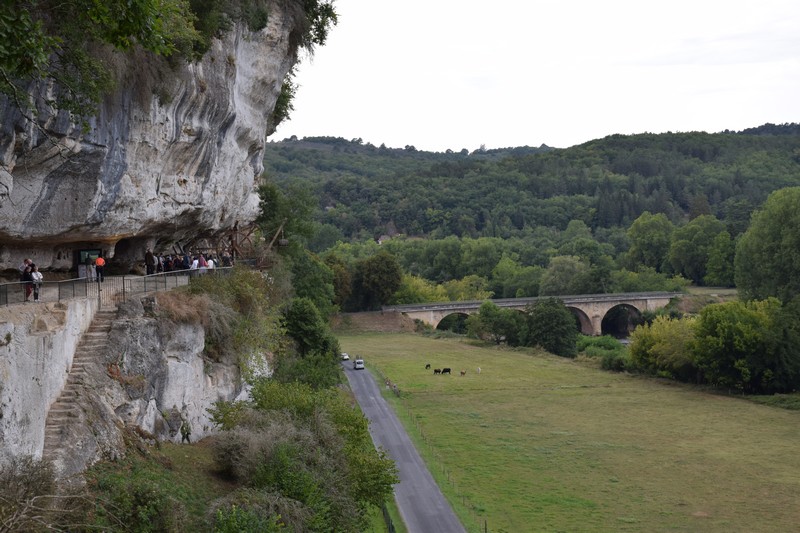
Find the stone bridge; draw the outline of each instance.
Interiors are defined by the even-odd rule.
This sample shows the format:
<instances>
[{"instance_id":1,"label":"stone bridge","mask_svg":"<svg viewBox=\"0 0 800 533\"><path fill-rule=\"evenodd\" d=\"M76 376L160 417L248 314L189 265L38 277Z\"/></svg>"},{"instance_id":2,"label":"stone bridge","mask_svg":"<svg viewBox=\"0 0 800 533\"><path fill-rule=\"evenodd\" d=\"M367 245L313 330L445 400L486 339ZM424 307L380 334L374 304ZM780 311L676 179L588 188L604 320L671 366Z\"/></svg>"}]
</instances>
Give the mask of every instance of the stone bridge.
<instances>
[{"instance_id":1,"label":"stone bridge","mask_svg":"<svg viewBox=\"0 0 800 533\"><path fill-rule=\"evenodd\" d=\"M654 311L664 307L673 299L682 294L674 292L648 292L644 293L630 293L557 296L576 317L582 333L588 335L603 335L603 321L611 311L620 308L639 316L645 311ZM392 306L383 307L383 312L397 312L435 327L446 317L453 314L470 315L476 313L484 300L479 301L446 302ZM527 306L550 297L533 297L529 298L501 299L489 300L499 307L523 311Z\"/></svg>"}]
</instances>

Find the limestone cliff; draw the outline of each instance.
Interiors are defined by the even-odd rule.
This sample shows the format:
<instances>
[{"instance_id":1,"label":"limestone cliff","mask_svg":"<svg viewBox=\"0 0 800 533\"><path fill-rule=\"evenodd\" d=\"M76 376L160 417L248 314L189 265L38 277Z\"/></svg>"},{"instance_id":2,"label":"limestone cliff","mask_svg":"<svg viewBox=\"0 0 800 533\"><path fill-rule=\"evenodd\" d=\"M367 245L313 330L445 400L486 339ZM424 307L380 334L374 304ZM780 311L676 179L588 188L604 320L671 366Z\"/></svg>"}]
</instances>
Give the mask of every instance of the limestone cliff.
<instances>
[{"instance_id":1,"label":"limestone cliff","mask_svg":"<svg viewBox=\"0 0 800 533\"><path fill-rule=\"evenodd\" d=\"M258 203L253 181L262 171L263 148L267 134L275 125L268 124L285 76L297 59L291 36L301 23L286 2L272 2L267 27L254 33L239 23L213 44L202 60L192 63L157 62L145 55L109 53L108 61L115 65L118 82L115 91L106 98L85 133L63 113L53 116L41 102L35 123L25 118L9 101L0 101L0 269L16 268L24 255L45 268L73 269L76 263L75 251L82 248L100 248L110 256L140 258L146 246L163 246L217 233L255 219Z\"/></svg>"},{"instance_id":2,"label":"limestone cliff","mask_svg":"<svg viewBox=\"0 0 800 533\"><path fill-rule=\"evenodd\" d=\"M218 400L233 400L247 395L236 361L211 361L204 357L205 332L200 324L176 323L147 313L140 300L123 303L114 318L101 356L87 364L72 402L76 405L59 429L57 437L47 435L46 422L63 390L69 374L75 371L76 352L95 314L96 300L74 299L65 304L49 304L45 307L32 306L0 309L0 461L6 456L30 456L52 460L61 476L69 476L102 459L112 459L125 454L128 437L181 442L181 422L185 420L190 424L192 443L214 432L208 409Z\"/></svg>"}]
</instances>

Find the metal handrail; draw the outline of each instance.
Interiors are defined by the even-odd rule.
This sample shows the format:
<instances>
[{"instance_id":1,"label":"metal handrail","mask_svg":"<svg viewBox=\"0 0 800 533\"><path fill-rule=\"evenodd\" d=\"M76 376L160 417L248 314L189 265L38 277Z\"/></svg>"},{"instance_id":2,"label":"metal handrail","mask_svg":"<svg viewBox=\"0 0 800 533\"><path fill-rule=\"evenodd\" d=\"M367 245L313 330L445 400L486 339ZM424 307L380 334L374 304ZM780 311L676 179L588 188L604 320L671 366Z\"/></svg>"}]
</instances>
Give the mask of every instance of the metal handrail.
<instances>
[{"instance_id":1,"label":"metal handrail","mask_svg":"<svg viewBox=\"0 0 800 533\"><path fill-rule=\"evenodd\" d=\"M84 298L95 297L104 305L114 306L118 303L125 301L132 296L168 290L189 284L193 278L204 275L228 275L235 267L217 267L212 269L200 270L179 270L142 276L105 276L102 282L95 278L75 278L57 281L43 281L36 287L30 282L14 282L0 283L0 307L34 301L34 294L38 291L38 302L57 302L73 298ZM26 286L30 286L30 293L26 290Z\"/></svg>"}]
</instances>

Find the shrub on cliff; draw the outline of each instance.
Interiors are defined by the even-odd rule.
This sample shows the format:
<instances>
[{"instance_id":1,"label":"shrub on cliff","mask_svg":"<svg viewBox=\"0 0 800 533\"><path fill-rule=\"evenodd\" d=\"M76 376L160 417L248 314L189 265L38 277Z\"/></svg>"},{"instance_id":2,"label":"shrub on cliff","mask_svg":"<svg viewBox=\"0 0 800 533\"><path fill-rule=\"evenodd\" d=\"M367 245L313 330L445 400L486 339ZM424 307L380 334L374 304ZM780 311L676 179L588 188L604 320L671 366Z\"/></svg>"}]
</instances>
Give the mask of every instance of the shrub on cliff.
<instances>
[{"instance_id":1,"label":"shrub on cliff","mask_svg":"<svg viewBox=\"0 0 800 533\"><path fill-rule=\"evenodd\" d=\"M267 354L283 353L287 348L287 342L281 322L280 304L286 297L283 283L268 274L244 268L234 268L228 276L200 276L194 279L188 288L189 294L196 298L205 298L206 308L202 323L206 328L206 354L216 360L226 357L236 358L248 378L254 370L262 368ZM174 295L167 298L179 298Z\"/></svg>"},{"instance_id":2,"label":"shrub on cliff","mask_svg":"<svg viewBox=\"0 0 800 533\"><path fill-rule=\"evenodd\" d=\"M316 390L298 383L280 383L264 378L254 385L251 405L232 410L229 403L219 402L212 412L212 419L225 430L215 442L215 456L221 469L248 489L233 501L219 502L229 513L233 504L246 506L248 513L256 513L260 519L280 516L280 522L294 530L325 531L356 531L364 529L367 505L380 505L391 493L393 483L397 482L395 466L383 453L375 450L368 433L366 420L360 412L352 408L340 391L333 389ZM236 417L226 416L236 411Z\"/></svg>"}]
</instances>

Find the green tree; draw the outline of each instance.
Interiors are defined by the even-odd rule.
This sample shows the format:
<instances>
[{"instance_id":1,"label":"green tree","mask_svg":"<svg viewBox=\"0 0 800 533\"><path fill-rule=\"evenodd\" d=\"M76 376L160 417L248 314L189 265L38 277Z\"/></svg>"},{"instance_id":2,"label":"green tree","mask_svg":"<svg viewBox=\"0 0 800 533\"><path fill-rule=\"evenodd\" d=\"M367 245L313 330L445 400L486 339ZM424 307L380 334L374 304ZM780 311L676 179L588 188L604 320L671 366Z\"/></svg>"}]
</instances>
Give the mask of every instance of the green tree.
<instances>
[{"instance_id":1,"label":"green tree","mask_svg":"<svg viewBox=\"0 0 800 533\"><path fill-rule=\"evenodd\" d=\"M673 225L663 212L654 215L645 210L631 225L627 232L627 236L630 243L630 247L627 255L629 265L635 269L639 265L653 268L657 271L661 271L668 254L674 229Z\"/></svg>"},{"instance_id":2,"label":"green tree","mask_svg":"<svg viewBox=\"0 0 800 533\"><path fill-rule=\"evenodd\" d=\"M505 254L495 267L492 273L491 283L492 291L499 297L505 298L528 297L538 296L540 284L544 269L539 266L524 266Z\"/></svg>"},{"instance_id":3,"label":"green tree","mask_svg":"<svg viewBox=\"0 0 800 533\"><path fill-rule=\"evenodd\" d=\"M315 255L303 249L297 251L297 256L291 259L292 283L297 297L310 299L322 316L327 318L335 312L334 302L336 298L334 287L334 275L332 270L321 260Z\"/></svg>"},{"instance_id":4,"label":"green tree","mask_svg":"<svg viewBox=\"0 0 800 533\"><path fill-rule=\"evenodd\" d=\"M694 355L698 367L703 373L706 380L713 385L740 390L744 392L761 392L763 388L762 384L773 379L776 372L782 372L768 363L772 359L770 347L774 325L773 321L781 306L779 301L773 298L769 300L745 302L740 301L709 305L702 309L695 330Z\"/></svg>"},{"instance_id":5,"label":"green tree","mask_svg":"<svg viewBox=\"0 0 800 533\"><path fill-rule=\"evenodd\" d=\"M759 372L762 377L760 385L763 392L767 393L796 391L800 384L800 295L782 306L773 319L773 326L763 362L763 368Z\"/></svg>"},{"instance_id":6,"label":"green tree","mask_svg":"<svg viewBox=\"0 0 800 533\"><path fill-rule=\"evenodd\" d=\"M461 279L446 281L441 286L447 294L447 299L450 301L484 300L492 297L493 293L487 289L488 283L486 279L475 275L468 275Z\"/></svg>"},{"instance_id":7,"label":"green tree","mask_svg":"<svg viewBox=\"0 0 800 533\"><path fill-rule=\"evenodd\" d=\"M336 254L332 253L327 253L323 259L325 263L331 271L333 276L332 280L334 292L334 297L333 302L341 309L349 299L352 292L352 274L346 262Z\"/></svg>"},{"instance_id":8,"label":"green tree","mask_svg":"<svg viewBox=\"0 0 800 533\"><path fill-rule=\"evenodd\" d=\"M188 55L200 36L193 24L195 19L187 0L143 0L132 2L121 0L96 1L90 0L73 0L68 2L25 0L10 0L0 5L0 42L5 43L0 50L0 90L25 114L30 112L36 99L41 98L55 109L67 111L77 118L93 114L96 105L113 84L110 72L94 54L99 44L110 45L119 50L127 50L137 45L148 51L165 56L178 52ZM58 87L52 92L40 81L54 80ZM28 89L44 91L29 99Z\"/></svg>"},{"instance_id":9,"label":"green tree","mask_svg":"<svg viewBox=\"0 0 800 533\"><path fill-rule=\"evenodd\" d=\"M394 256L383 250L371 257L357 262L353 278L353 291L351 299L355 300L354 308L360 310L377 310L383 305L389 302L393 294L399 289L402 282L402 269Z\"/></svg>"},{"instance_id":10,"label":"green tree","mask_svg":"<svg viewBox=\"0 0 800 533\"><path fill-rule=\"evenodd\" d=\"M484 238L478 239L463 239L461 249L461 263L459 271L463 275L477 275L486 278L488 278L500 259L503 252L499 247L496 239Z\"/></svg>"},{"instance_id":11,"label":"green tree","mask_svg":"<svg viewBox=\"0 0 800 533\"><path fill-rule=\"evenodd\" d=\"M579 237L571 240L561 245L558 249L558 255L565 256L574 256L578 257L585 262L589 264L593 264L599 261L601 257L613 252L613 248L608 245L602 245L592 238Z\"/></svg>"},{"instance_id":12,"label":"green tree","mask_svg":"<svg viewBox=\"0 0 800 533\"><path fill-rule=\"evenodd\" d=\"M658 273L653 267L640 267L637 271L633 272L624 269L615 271L611 273L611 285L610 292L617 292L621 293L630 292L665 291L682 292L691 282L679 276L671 277L663 273Z\"/></svg>"},{"instance_id":13,"label":"green tree","mask_svg":"<svg viewBox=\"0 0 800 533\"><path fill-rule=\"evenodd\" d=\"M399 305L416 303L437 302L449 301L446 291L441 285L435 285L431 282L419 277L406 274L402 279L401 285L388 302L392 305Z\"/></svg>"},{"instance_id":14,"label":"green tree","mask_svg":"<svg viewBox=\"0 0 800 533\"><path fill-rule=\"evenodd\" d=\"M490 301L485 301L480 306L477 314L471 315L467 320L467 328L470 336L482 339L491 339L494 343L499 345L502 341L504 337L504 332L502 326L502 317L501 319L502 310L497 305Z\"/></svg>"},{"instance_id":15,"label":"green tree","mask_svg":"<svg viewBox=\"0 0 800 533\"><path fill-rule=\"evenodd\" d=\"M537 302L526 309L527 321L526 330L523 336L524 343L529 346L539 346L554 354L566 357L574 357L577 352L577 343L578 333L575 318L560 300L556 298L548 298Z\"/></svg>"},{"instance_id":16,"label":"green tree","mask_svg":"<svg viewBox=\"0 0 800 533\"><path fill-rule=\"evenodd\" d=\"M705 276L710 250L717 235L725 230L724 224L711 215L701 215L691 221L684 226L676 229L673 235L673 239L669 252L669 260L674 271L690 279L697 284L702 284Z\"/></svg>"},{"instance_id":17,"label":"green tree","mask_svg":"<svg viewBox=\"0 0 800 533\"><path fill-rule=\"evenodd\" d=\"M749 228L742 236L737 245L735 259L735 281L741 297L747 299L762 299L773 296L787 303L800 293L800 186L780 190L771 194L761 209L754 214Z\"/></svg>"},{"instance_id":18,"label":"green tree","mask_svg":"<svg viewBox=\"0 0 800 533\"><path fill-rule=\"evenodd\" d=\"M573 256L557 256L552 258L545 272L542 274L540 286L540 295L546 296L551 295L558 295L581 294L585 280L585 276L588 275L589 267L577 257Z\"/></svg>"},{"instance_id":19,"label":"green tree","mask_svg":"<svg viewBox=\"0 0 800 533\"><path fill-rule=\"evenodd\" d=\"M713 286L730 287L734 286L734 272L735 244L730 235L727 231L723 231L715 237L709 249L704 281L706 285Z\"/></svg>"},{"instance_id":20,"label":"green tree","mask_svg":"<svg viewBox=\"0 0 800 533\"><path fill-rule=\"evenodd\" d=\"M638 326L631 334L629 352L631 360L635 367L644 372L668 376L679 381L690 381L698 378L698 372L694 361L692 349L695 319L691 318L680 319L663 316L659 316L651 323Z\"/></svg>"},{"instance_id":21,"label":"green tree","mask_svg":"<svg viewBox=\"0 0 800 533\"><path fill-rule=\"evenodd\" d=\"M261 184L258 189L260 201L260 212L256 220L256 222L270 241L279 233L286 237L300 237L304 240L310 238L313 234L314 228L312 217L316 203L309 189L301 186L291 186L284 189L269 181Z\"/></svg>"},{"instance_id":22,"label":"green tree","mask_svg":"<svg viewBox=\"0 0 800 533\"><path fill-rule=\"evenodd\" d=\"M338 342L331 332L327 324L310 298L293 298L285 309L283 321L286 332L294 341L301 356L305 356L313 353L322 354L335 359L339 352Z\"/></svg>"}]
</instances>

